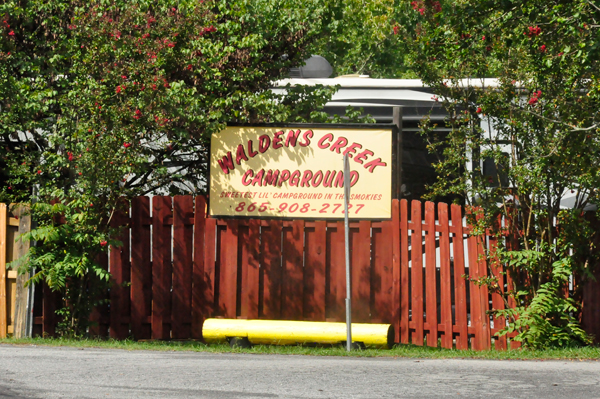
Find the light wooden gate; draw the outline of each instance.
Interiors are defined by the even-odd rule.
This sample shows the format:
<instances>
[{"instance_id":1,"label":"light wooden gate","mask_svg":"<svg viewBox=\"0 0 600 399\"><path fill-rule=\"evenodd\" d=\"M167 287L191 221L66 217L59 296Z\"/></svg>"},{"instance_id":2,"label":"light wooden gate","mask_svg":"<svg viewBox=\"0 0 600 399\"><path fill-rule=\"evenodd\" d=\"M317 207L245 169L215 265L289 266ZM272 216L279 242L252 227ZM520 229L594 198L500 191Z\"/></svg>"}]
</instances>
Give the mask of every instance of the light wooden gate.
<instances>
[{"instance_id":1,"label":"light wooden gate","mask_svg":"<svg viewBox=\"0 0 600 399\"><path fill-rule=\"evenodd\" d=\"M25 330L27 299L27 291L24 287L27 276L18 276L17 270L11 268L7 269L6 265L26 253L28 249L29 242L16 241L19 235L30 229L29 216L20 216L25 213L23 207L12 211L6 204L0 204L0 338L4 338L8 335L14 335L20 337L24 336Z\"/></svg>"}]
</instances>

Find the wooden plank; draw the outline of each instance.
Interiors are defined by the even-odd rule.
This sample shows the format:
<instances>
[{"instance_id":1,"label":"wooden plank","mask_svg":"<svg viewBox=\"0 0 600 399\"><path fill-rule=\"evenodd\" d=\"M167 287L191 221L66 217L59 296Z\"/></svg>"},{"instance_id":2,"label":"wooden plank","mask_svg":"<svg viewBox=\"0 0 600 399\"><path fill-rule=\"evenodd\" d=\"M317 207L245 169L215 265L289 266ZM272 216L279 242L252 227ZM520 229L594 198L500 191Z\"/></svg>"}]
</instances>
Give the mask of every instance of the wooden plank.
<instances>
[{"instance_id":1,"label":"wooden plank","mask_svg":"<svg viewBox=\"0 0 600 399\"><path fill-rule=\"evenodd\" d=\"M204 274L204 301L205 305L204 312L205 318L211 317L215 315L217 310L216 296L217 282L216 266L217 248L217 221L218 220L206 217L205 238L205 251Z\"/></svg>"},{"instance_id":2,"label":"wooden plank","mask_svg":"<svg viewBox=\"0 0 600 399\"><path fill-rule=\"evenodd\" d=\"M506 238L506 242L507 250L511 251L515 251L519 249L519 245L517 237L517 232L515 226L513 225L514 221L509 217L506 221L506 230L508 231L508 235ZM517 277L513 273L511 270L507 270L506 278L507 282L507 291L511 291L516 292L517 288L515 283L513 279ZM509 336L510 340L510 349L517 349L521 347L521 342L515 341L512 338L517 334L514 332ZM508 299L508 305L513 309L517 307L516 299L511 295Z\"/></svg>"},{"instance_id":3,"label":"wooden plank","mask_svg":"<svg viewBox=\"0 0 600 399\"><path fill-rule=\"evenodd\" d=\"M408 201L403 199L400 203L400 226L401 230L400 235L400 267L401 287L400 308L400 342L404 344L409 344L409 306L410 302L409 293L409 261L408 238L409 231L408 226Z\"/></svg>"},{"instance_id":4,"label":"wooden plank","mask_svg":"<svg viewBox=\"0 0 600 399\"><path fill-rule=\"evenodd\" d=\"M97 293L98 299L102 302L93 308L90 317L91 326L89 328L89 335L92 337L108 337L110 309L106 302L109 298L109 294L108 289L103 289ZM108 270L108 253L103 252L98 255L97 260L99 266L104 270ZM104 286L104 282L99 281L99 277L93 276L89 286L96 284L100 287Z\"/></svg>"},{"instance_id":5,"label":"wooden plank","mask_svg":"<svg viewBox=\"0 0 600 399\"><path fill-rule=\"evenodd\" d=\"M425 224L426 222L425 235L426 274L425 272L426 282L426 319L430 327L427 336L427 345L431 347L437 347L438 342L437 298L436 250L435 215L435 204L429 201L425 203Z\"/></svg>"},{"instance_id":6,"label":"wooden plank","mask_svg":"<svg viewBox=\"0 0 600 399\"><path fill-rule=\"evenodd\" d=\"M227 220L227 229L222 236L221 251L220 274L219 299L219 314L226 318L236 318L237 314L238 262L238 220Z\"/></svg>"},{"instance_id":7,"label":"wooden plank","mask_svg":"<svg viewBox=\"0 0 600 399\"><path fill-rule=\"evenodd\" d=\"M205 309L204 292L206 288L204 282L205 242L206 212L206 198L203 196L196 196L194 203L194 213L193 258L192 281L193 286L192 291L192 303L191 308L192 312L191 329L191 338L196 339L202 338L202 327L205 316Z\"/></svg>"},{"instance_id":8,"label":"wooden plank","mask_svg":"<svg viewBox=\"0 0 600 399\"><path fill-rule=\"evenodd\" d=\"M191 334L191 312L192 290L192 251L193 225L186 224L193 212L193 198L190 196L183 196L179 195L174 197L173 204L173 272L172 315L171 319L172 339L179 339L190 338Z\"/></svg>"},{"instance_id":9,"label":"wooden plank","mask_svg":"<svg viewBox=\"0 0 600 399\"><path fill-rule=\"evenodd\" d=\"M252 219L248 221L247 237L243 243L242 262L243 277L242 284L242 288L245 293L242 298L242 303L241 316L250 319L259 319L259 297L260 275L259 257L260 241L260 220L256 219Z\"/></svg>"},{"instance_id":10,"label":"wooden plank","mask_svg":"<svg viewBox=\"0 0 600 399\"><path fill-rule=\"evenodd\" d=\"M42 320L42 337L56 337L56 308L59 301L58 299L59 295L51 290L45 282L43 284L43 297Z\"/></svg>"},{"instance_id":11,"label":"wooden plank","mask_svg":"<svg viewBox=\"0 0 600 399\"><path fill-rule=\"evenodd\" d=\"M415 330L411 336L411 340L414 345L423 346L423 324L424 320L423 299L423 289L422 236L421 201L413 200L411 204L411 220L413 224L413 232L411 236L411 289L412 311L412 319L415 323Z\"/></svg>"},{"instance_id":12,"label":"wooden plank","mask_svg":"<svg viewBox=\"0 0 600 399\"><path fill-rule=\"evenodd\" d=\"M326 295L326 266L327 240L326 221L316 221L314 230L307 230L306 235L306 260L304 278L304 283L305 287L304 294L304 319L312 321L325 321L326 317L325 311Z\"/></svg>"},{"instance_id":13,"label":"wooden plank","mask_svg":"<svg viewBox=\"0 0 600 399\"><path fill-rule=\"evenodd\" d=\"M451 283L451 275L449 233L449 228L448 205L443 203L438 203L438 215L440 230L439 242L440 254L440 311L441 323L444 327L444 333L442 337L442 348L452 349L453 345L452 301Z\"/></svg>"},{"instance_id":14,"label":"wooden plank","mask_svg":"<svg viewBox=\"0 0 600 399\"><path fill-rule=\"evenodd\" d=\"M479 288L480 316L482 321L481 328L481 335L480 346L481 350L489 350L491 346L490 316L489 313L489 290L487 285L482 285L477 288ZM487 261L485 253L485 235L477 236L477 247L478 277L485 280L488 276L487 267ZM478 214L477 218L481 219L484 215Z\"/></svg>"},{"instance_id":15,"label":"wooden plank","mask_svg":"<svg viewBox=\"0 0 600 399\"><path fill-rule=\"evenodd\" d=\"M381 260L383 261L382 276L382 293L383 295L381 303L382 306L380 314L382 323L391 324L393 321L393 254L392 250L393 244L393 225L391 221L387 221L382 224L382 244L380 248L380 251L382 255Z\"/></svg>"},{"instance_id":16,"label":"wooden plank","mask_svg":"<svg viewBox=\"0 0 600 399\"><path fill-rule=\"evenodd\" d=\"M153 196L152 201L152 277L153 282L152 287L152 295L153 303L151 325L153 339L167 339L171 338L170 329L171 331L171 296L172 274L171 256L172 236L172 227L165 224L166 219L172 215L172 201L171 197L163 196Z\"/></svg>"},{"instance_id":17,"label":"wooden plank","mask_svg":"<svg viewBox=\"0 0 600 399\"><path fill-rule=\"evenodd\" d=\"M392 323L395 333L394 340L395 344L400 342L400 332L401 328L400 324L401 314L401 262L400 264L401 254L400 250L401 246L400 242L401 240L400 236L401 232L400 227L400 203L398 199L394 199L392 202L392 270L393 285L392 308Z\"/></svg>"},{"instance_id":18,"label":"wooden plank","mask_svg":"<svg viewBox=\"0 0 600 399\"><path fill-rule=\"evenodd\" d=\"M282 224L281 220L268 220L269 227L262 232L262 255L263 275L262 317L268 319L279 319L281 315L281 244Z\"/></svg>"},{"instance_id":19,"label":"wooden plank","mask_svg":"<svg viewBox=\"0 0 600 399\"><path fill-rule=\"evenodd\" d=\"M463 275L465 274L464 249L462 215L462 208L454 203L451 207L451 214L452 226L454 231L453 244L455 299L455 324L459 330L456 340L456 349L462 350L467 349L469 341L467 327L468 327L467 312L466 285Z\"/></svg>"},{"instance_id":20,"label":"wooden plank","mask_svg":"<svg viewBox=\"0 0 600 399\"><path fill-rule=\"evenodd\" d=\"M132 237L131 250L131 329L133 338L137 340L151 338L151 325L144 322L146 318L152 314L152 298L151 294L152 280L152 267L150 259L151 244L150 227L147 223L150 217L150 199L147 197L134 197L131 203L131 239Z\"/></svg>"},{"instance_id":21,"label":"wooden plank","mask_svg":"<svg viewBox=\"0 0 600 399\"><path fill-rule=\"evenodd\" d=\"M352 255L351 264L352 310L352 322L362 323L366 323L370 322L370 278L371 272L370 268L371 250L371 222L367 220L359 221L359 230L352 230L351 241Z\"/></svg>"},{"instance_id":22,"label":"wooden plank","mask_svg":"<svg viewBox=\"0 0 600 399\"><path fill-rule=\"evenodd\" d=\"M284 231L283 238L283 267L282 290L282 319L289 320L302 320L303 316L303 283L304 279L303 272L304 244L304 220L297 219L293 221L291 228Z\"/></svg>"},{"instance_id":23,"label":"wooden plank","mask_svg":"<svg viewBox=\"0 0 600 399\"><path fill-rule=\"evenodd\" d=\"M7 310L8 306L7 301L7 291L6 272L7 238L8 208L6 204L0 204L0 338L4 338L7 336L8 320L9 315Z\"/></svg>"},{"instance_id":24,"label":"wooden plank","mask_svg":"<svg viewBox=\"0 0 600 399\"><path fill-rule=\"evenodd\" d=\"M329 291L327 292L326 309L326 320L340 322L345 321L345 305L346 289L345 266L345 244L344 221L338 221L335 228L327 231L328 235L328 258L327 263L329 266Z\"/></svg>"},{"instance_id":25,"label":"wooden plank","mask_svg":"<svg viewBox=\"0 0 600 399\"><path fill-rule=\"evenodd\" d=\"M14 317L12 317L13 325L13 338L25 338L27 335L27 306L29 289L24 286L29 278L29 273L16 276L14 298ZM19 223L18 228L15 258L10 260L13 261L22 257L28 253L30 246L30 241L21 239L21 236L31 230L31 216L27 214L29 210L26 206L21 206L15 211Z\"/></svg>"},{"instance_id":26,"label":"wooden plank","mask_svg":"<svg viewBox=\"0 0 600 399\"><path fill-rule=\"evenodd\" d=\"M238 226L239 267L238 272L238 281L240 282L239 293L240 298L238 298L239 304L240 304L239 317L243 319L248 319L248 304L249 300L248 295L248 274L249 264L248 253L252 250L249 247L249 226L245 223L239 223Z\"/></svg>"},{"instance_id":27,"label":"wooden plank","mask_svg":"<svg viewBox=\"0 0 600 399\"><path fill-rule=\"evenodd\" d=\"M126 339L129 335L129 325L121 320L125 317L130 317L130 289L127 285L130 281L130 231L128 226L123 228L121 234L117 239L123 243L121 247L110 246L109 264L111 276L110 307L111 305L110 324L110 337L117 339ZM115 212L111 223L113 227L125 226L128 220L128 216L122 209ZM129 208L127 203L125 210Z\"/></svg>"},{"instance_id":28,"label":"wooden plank","mask_svg":"<svg viewBox=\"0 0 600 399\"><path fill-rule=\"evenodd\" d=\"M481 350L482 344L482 338L481 333L482 329L481 308L479 299L480 293L479 287L474 283L472 279L478 279L477 244L477 237L473 236L469 236L467 245L468 245L469 280L470 296L470 307L471 325L475 333L471 338L471 348L474 350Z\"/></svg>"},{"instance_id":29,"label":"wooden plank","mask_svg":"<svg viewBox=\"0 0 600 399\"><path fill-rule=\"evenodd\" d=\"M499 216L493 229L492 234L489 238L490 252L490 267L491 275L497 279L497 284L492 292L492 304L493 310L504 310L504 302L501 296L505 293L504 280L504 276L501 264L497 256L498 240L496 233L501 230L501 216ZM500 337L496 336L494 344L496 350L507 350L507 339L506 334ZM504 328L506 324L504 317L498 317L494 315L493 320L495 329L500 330Z\"/></svg>"}]
</instances>

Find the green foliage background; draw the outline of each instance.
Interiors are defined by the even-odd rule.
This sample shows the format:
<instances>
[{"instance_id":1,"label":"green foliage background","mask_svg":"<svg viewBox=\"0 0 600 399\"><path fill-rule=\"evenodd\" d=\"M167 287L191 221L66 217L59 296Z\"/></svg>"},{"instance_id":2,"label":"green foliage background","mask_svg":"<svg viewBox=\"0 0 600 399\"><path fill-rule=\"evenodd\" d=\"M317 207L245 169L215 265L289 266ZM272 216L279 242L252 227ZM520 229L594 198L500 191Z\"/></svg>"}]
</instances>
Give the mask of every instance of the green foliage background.
<instances>
[{"instance_id":1,"label":"green foliage background","mask_svg":"<svg viewBox=\"0 0 600 399\"><path fill-rule=\"evenodd\" d=\"M310 0L299 3L289 0L235 0L231 1L145 0L112 1L102 0L7 0L0 4L0 150L5 184L0 189L1 202L29 203L36 227L28 237L38 243L20 263L22 271L36 270L31 282L46 281L52 288L66 293L65 330L77 335L86 331L88 313L94 304L92 291L110 278L97 264L98 256L116 242L118 230L110 224L123 199L158 191L173 194L182 192L202 193L205 189L209 136L229 123L324 120L327 115L314 111L326 102L336 88L289 88L284 96L271 93L270 85L307 57L309 47L333 19L328 2Z\"/></svg>"},{"instance_id":2,"label":"green foliage background","mask_svg":"<svg viewBox=\"0 0 600 399\"><path fill-rule=\"evenodd\" d=\"M448 112L447 125L453 130L444 140L435 134L432 123L424 121L423 128L432 150L440 155L441 162L435 166L440 177L431 189L432 197L451 194L461 195L467 204L480 207L484 216L478 222L480 233L491 227L499 237L500 246L488 255L490 262L501 262L507 265L515 283L502 291L504 276L496 275L479 282L504 295L507 304L514 303L518 310L499 312L510 319L507 331L518 332L517 339L532 347L577 345L591 342L577 321L582 283L592 276L592 267L597 261L597 225L593 226L583 212L589 204L598 204L598 189L600 185L599 87L600 65L600 8L586 0L566 0L440 1L420 0L405 3L410 19L402 25L402 36L407 38L408 60L420 78L433 89ZM569 289L569 277L573 273L577 278L569 298L565 294ZM572 207L561 207L561 200L572 196ZM506 219L504 227L495 223L499 215ZM505 240L503 235L507 230L516 240Z\"/></svg>"}]
</instances>

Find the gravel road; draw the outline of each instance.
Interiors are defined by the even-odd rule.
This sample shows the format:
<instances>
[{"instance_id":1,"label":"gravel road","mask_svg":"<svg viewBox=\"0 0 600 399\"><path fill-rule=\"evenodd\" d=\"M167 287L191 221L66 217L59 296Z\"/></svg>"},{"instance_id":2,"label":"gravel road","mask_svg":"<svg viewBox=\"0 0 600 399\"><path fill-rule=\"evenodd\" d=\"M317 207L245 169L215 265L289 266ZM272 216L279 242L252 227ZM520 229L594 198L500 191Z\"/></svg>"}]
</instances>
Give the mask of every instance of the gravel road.
<instances>
[{"instance_id":1,"label":"gravel road","mask_svg":"<svg viewBox=\"0 0 600 399\"><path fill-rule=\"evenodd\" d=\"M246 398L430 398L439 397L566 398L600 398L600 362L560 361L499 361L477 360L425 360L382 358L359 358L174 352L134 351L0 345L0 398Z\"/></svg>"}]
</instances>

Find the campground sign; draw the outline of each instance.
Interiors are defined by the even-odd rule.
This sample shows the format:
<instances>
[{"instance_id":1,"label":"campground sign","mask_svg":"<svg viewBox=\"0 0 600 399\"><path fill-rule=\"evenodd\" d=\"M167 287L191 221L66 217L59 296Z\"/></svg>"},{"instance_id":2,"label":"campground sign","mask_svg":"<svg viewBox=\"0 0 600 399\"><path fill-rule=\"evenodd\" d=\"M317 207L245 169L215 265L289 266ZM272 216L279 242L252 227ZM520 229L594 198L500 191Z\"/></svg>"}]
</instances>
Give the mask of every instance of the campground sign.
<instances>
[{"instance_id":1,"label":"campground sign","mask_svg":"<svg viewBox=\"0 0 600 399\"><path fill-rule=\"evenodd\" d=\"M320 127L248 127L229 127L211 137L210 192L210 215L215 216L277 217L314 218L344 218L344 191L343 156L347 154L350 162L350 182L351 190L349 214L350 218L381 219L389 218L391 214L392 185L392 128L362 128Z\"/></svg>"}]
</instances>

